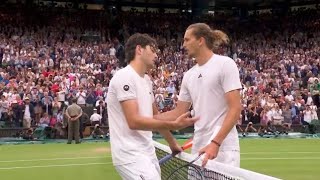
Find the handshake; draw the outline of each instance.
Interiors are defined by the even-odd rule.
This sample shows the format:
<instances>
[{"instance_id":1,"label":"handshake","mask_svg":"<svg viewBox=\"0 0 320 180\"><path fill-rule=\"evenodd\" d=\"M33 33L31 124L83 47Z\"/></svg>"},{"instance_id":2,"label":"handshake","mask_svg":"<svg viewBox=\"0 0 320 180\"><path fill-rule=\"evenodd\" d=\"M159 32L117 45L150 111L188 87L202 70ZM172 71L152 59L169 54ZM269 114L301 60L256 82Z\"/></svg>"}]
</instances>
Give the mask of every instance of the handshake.
<instances>
[{"instance_id":1,"label":"handshake","mask_svg":"<svg viewBox=\"0 0 320 180\"><path fill-rule=\"evenodd\" d=\"M155 119L162 120L166 123L168 123L167 129L172 130L178 130L191 126L200 119L198 118L200 117L194 117L194 111L189 111L181 115L175 119L174 118L173 116L171 119L169 114L167 117L166 113L160 114L154 116Z\"/></svg>"}]
</instances>

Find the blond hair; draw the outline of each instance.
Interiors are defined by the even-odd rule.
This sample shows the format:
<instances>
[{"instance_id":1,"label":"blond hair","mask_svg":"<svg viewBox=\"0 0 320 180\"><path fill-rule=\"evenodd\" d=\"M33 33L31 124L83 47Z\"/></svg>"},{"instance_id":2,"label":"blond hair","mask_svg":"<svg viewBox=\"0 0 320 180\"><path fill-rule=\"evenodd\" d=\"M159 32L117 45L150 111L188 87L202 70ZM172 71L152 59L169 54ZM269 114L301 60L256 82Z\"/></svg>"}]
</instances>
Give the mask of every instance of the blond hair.
<instances>
[{"instance_id":1,"label":"blond hair","mask_svg":"<svg viewBox=\"0 0 320 180\"><path fill-rule=\"evenodd\" d=\"M229 37L223 31L219 30L214 30L210 28L210 26L204 23L194 23L196 24L192 24L186 29L193 29L192 34L198 39L202 37L205 39L206 44L208 48L213 50L214 51L218 49L223 46L228 46L230 41Z\"/></svg>"},{"instance_id":2,"label":"blond hair","mask_svg":"<svg viewBox=\"0 0 320 180\"><path fill-rule=\"evenodd\" d=\"M215 40L213 44L213 50L214 52L218 50L218 49L222 47L229 46L230 40L226 33L222 32L224 31L218 30L213 30L212 32Z\"/></svg>"}]
</instances>

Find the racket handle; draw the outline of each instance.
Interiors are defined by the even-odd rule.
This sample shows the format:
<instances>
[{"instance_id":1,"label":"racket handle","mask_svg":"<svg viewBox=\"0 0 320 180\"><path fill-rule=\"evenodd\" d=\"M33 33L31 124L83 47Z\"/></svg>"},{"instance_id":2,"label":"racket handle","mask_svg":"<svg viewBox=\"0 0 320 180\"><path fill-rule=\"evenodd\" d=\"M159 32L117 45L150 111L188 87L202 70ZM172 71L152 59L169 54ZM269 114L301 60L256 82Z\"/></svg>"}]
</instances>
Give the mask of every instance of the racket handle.
<instances>
[{"instance_id":1,"label":"racket handle","mask_svg":"<svg viewBox=\"0 0 320 180\"><path fill-rule=\"evenodd\" d=\"M187 143L181 147L183 151L192 147L193 143L192 141L191 141Z\"/></svg>"},{"instance_id":2,"label":"racket handle","mask_svg":"<svg viewBox=\"0 0 320 180\"><path fill-rule=\"evenodd\" d=\"M159 161L159 165L161 165L168 161L168 160L172 158L172 154L169 154L167 155L161 159Z\"/></svg>"},{"instance_id":3,"label":"racket handle","mask_svg":"<svg viewBox=\"0 0 320 180\"><path fill-rule=\"evenodd\" d=\"M171 154L169 154L164 157L163 158L159 160L159 164L160 166L169 160L174 156L178 154L179 153L181 152L174 152ZM193 141L192 143L192 138L191 138L181 147L183 151L192 147Z\"/></svg>"}]
</instances>

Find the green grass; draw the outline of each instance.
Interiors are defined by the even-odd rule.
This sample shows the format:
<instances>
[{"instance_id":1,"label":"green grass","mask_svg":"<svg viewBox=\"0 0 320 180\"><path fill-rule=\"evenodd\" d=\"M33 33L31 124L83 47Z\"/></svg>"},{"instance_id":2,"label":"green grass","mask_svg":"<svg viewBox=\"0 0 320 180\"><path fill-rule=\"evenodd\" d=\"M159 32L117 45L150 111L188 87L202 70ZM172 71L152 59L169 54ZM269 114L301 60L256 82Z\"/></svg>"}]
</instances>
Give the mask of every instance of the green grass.
<instances>
[{"instance_id":1,"label":"green grass","mask_svg":"<svg viewBox=\"0 0 320 180\"><path fill-rule=\"evenodd\" d=\"M320 179L319 168L320 170L320 140L318 139L248 139L241 139L241 167L247 169L270 175L284 179L293 180L309 180Z\"/></svg>"},{"instance_id":2,"label":"green grass","mask_svg":"<svg viewBox=\"0 0 320 180\"><path fill-rule=\"evenodd\" d=\"M0 180L54 180L58 179L67 180L86 180L90 179L101 180L116 180L120 179L113 167L111 161L111 157L109 149L109 143L85 143L77 145L58 144L22 145L0 145ZM241 139L241 167L247 169L288 180L307 180L320 179L320 175L318 171L320 168L320 140L314 139Z\"/></svg>"}]
</instances>

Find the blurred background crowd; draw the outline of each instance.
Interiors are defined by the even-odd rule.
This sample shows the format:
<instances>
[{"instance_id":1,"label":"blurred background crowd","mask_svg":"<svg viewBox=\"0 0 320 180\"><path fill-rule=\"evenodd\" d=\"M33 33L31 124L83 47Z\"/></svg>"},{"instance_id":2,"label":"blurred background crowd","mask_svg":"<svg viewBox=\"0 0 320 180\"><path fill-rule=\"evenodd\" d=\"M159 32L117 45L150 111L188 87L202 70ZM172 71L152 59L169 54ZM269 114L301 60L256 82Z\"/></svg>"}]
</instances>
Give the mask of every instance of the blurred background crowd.
<instances>
[{"instance_id":1,"label":"blurred background crowd","mask_svg":"<svg viewBox=\"0 0 320 180\"><path fill-rule=\"evenodd\" d=\"M153 36L157 41L159 50L155 68L149 74L154 84L154 91L156 103L160 111L166 111L174 107L178 97L181 81L185 72L195 64L194 60L187 58L182 46L185 28L194 21L186 14L178 13L138 12L134 11L120 12L114 15L97 11L80 11L72 12L59 9L52 12L45 8L38 8L26 16L24 10L11 9L0 9L0 121L3 127L23 127L27 128L41 126L64 127L64 112L72 98L77 98L77 104L85 108L98 109L95 113L101 116L99 123L103 125L107 125L106 97L110 80L117 71L125 65L124 54L124 43L129 36L136 32L147 33ZM279 124L288 127L292 124L301 124L308 125L314 120L318 120L320 101L319 97L320 89L320 9L300 9L281 16L269 13L251 15L244 21L238 18L224 14L204 15L197 19L198 22L205 22L215 29L224 31L230 37L230 44L223 44L215 53L230 56L238 65L243 86L241 91L243 108L240 124L257 124L266 125L270 122L275 125ZM87 117L84 123L88 125L97 120L91 117L92 111L87 111Z\"/></svg>"}]
</instances>

